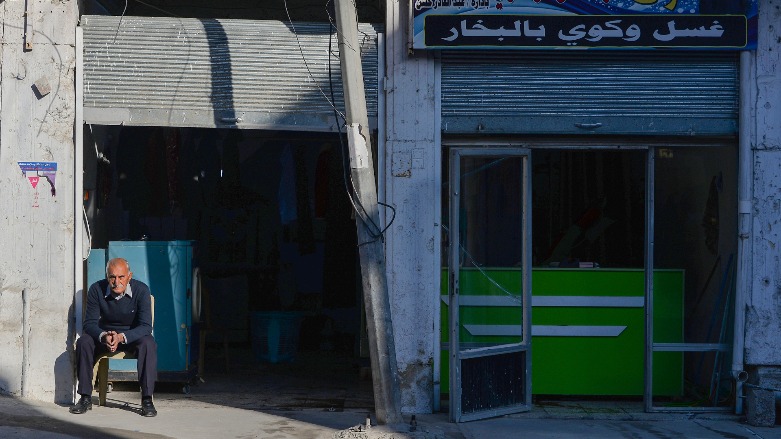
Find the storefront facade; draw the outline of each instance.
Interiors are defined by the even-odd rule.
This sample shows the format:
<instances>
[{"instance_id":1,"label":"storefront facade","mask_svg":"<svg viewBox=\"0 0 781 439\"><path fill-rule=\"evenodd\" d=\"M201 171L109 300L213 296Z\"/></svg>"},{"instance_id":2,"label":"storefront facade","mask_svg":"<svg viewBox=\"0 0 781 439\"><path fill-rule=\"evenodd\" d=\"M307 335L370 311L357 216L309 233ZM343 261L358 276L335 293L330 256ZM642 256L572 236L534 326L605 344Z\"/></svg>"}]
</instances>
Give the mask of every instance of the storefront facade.
<instances>
[{"instance_id":1,"label":"storefront facade","mask_svg":"<svg viewBox=\"0 0 781 439\"><path fill-rule=\"evenodd\" d=\"M185 366L166 369L161 363L158 375L160 382L183 382L186 390L196 374L203 377L209 344L221 343L227 370L230 345L251 348L256 363L293 361L299 350L344 356L342 370L369 359L361 329L362 321L355 225L342 172L347 154L340 132L344 123L344 97L335 28L328 23L263 20L101 16L83 15L77 33L77 143L85 146L77 157L84 169L85 214L77 228L88 232L76 238L86 244L91 263L84 278L75 283L88 285L102 277L106 258L126 256L136 278L156 287L156 303L181 302L175 314L187 314L179 330ZM379 26L361 23L358 27L371 129L376 129L382 45ZM175 280L182 270L193 271L191 287ZM79 317L84 304L77 292L74 313ZM185 258L176 254L174 248L188 247ZM81 321L77 317L74 328L79 334Z\"/></svg>"},{"instance_id":2,"label":"storefront facade","mask_svg":"<svg viewBox=\"0 0 781 439\"><path fill-rule=\"evenodd\" d=\"M389 34L387 46L389 80L385 196L395 205L428 205L422 199L437 199L435 206L397 217L389 239L389 285L400 302L416 299L430 319L421 324L435 327L434 335L417 336L417 343L435 345L432 357L399 354L412 367L431 361L432 407L446 401L455 421L528 409L532 395L635 395L644 399L647 410L674 411L683 400L704 410L743 409L741 381L747 378L742 352L744 316L746 278L750 257L744 232L752 203L746 194L753 129L756 66L764 63L764 13L746 12L747 31L732 33L717 52L712 46L670 50L633 50L649 41L621 33L632 45L610 44L612 50L600 50L601 30L637 22L636 33L646 33L643 16L619 16L622 5L607 5L600 15L617 14L610 23L591 23L601 2L571 2L567 5L525 3L470 5L415 2L409 36ZM679 24L683 13L699 14L715 26L706 6L663 10L661 3L647 8L659 17L671 11ZM415 318L394 314L402 339ZM561 10L577 13L576 21L554 19ZM430 268L443 275L425 279L415 273ZM485 387L507 389L492 396L480 391ZM409 123L413 120L428 120L430 129ZM388 16L389 29L396 15L404 16L403 9ZM440 297L423 301L430 291L439 291ZM759 33L759 47L747 40ZM580 45L591 50L565 50Z\"/></svg>"},{"instance_id":3,"label":"storefront facade","mask_svg":"<svg viewBox=\"0 0 781 439\"><path fill-rule=\"evenodd\" d=\"M145 253L178 246L193 248L182 265L178 255L169 261L171 270L196 266L212 273L198 276L212 292L211 315L225 342L247 346L259 358L287 359L300 346L291 344L270 357L249 335L258 315L293 310L300 315L328 309L311 321L297 317L303 329L300 348L353 355L361 323L355 224L341 175L340 133L344 109L337 40L334 27L313 12L298 15L315 21L179 18L176 13L152 8L155 16L121 16L123 8L100 15L81 15L79 2L63 2L62 9L30 12L49 27L35 27L40 38L27 45L8 38L5 67L18 63L18 82L3 81L5 110L3 148L9 177L21 175L27 185L10 184L3 196L20 210L7 211L9 255L0 265L3 279L4 345L13 346L2 359L3 392L43 400L70 403L74 396L72 347L80 333L85 285L102 277L102 257L126 252L121 246L136 247L133 262L142 281L153 272L168 272ZM382 70L381 25L359 24L371 129L378 125L378 72ZM184 369L189 376L198 355L196 327L206 329L205 314L188 285L186 305L175 312L194 315L182 325ZM14 128L18 110L30 107L36 116ZM44 245L21 258L19 240ZM3 7L4 18L25 16L25 11ZM248 8L247 18L270 16L265 10ZM47 332L64 334L63 339L49 345ZM199 15L228 16L233 12L207 12ZM354 361L369 359L363 348ZM50 293L60 289L71 290L63 296ZM28 64L40 74L27 76ZM36 250L47 248L44 262ZM35 233L46 229L46 240ZM329 334L319 338L324 326Z\"/></svg>"},{"instance_id":4,"label":"storefront facade","mask_svg":"<svg viewBox=\"0 0 781 439\"><path fill-rule=\"evenodd\" d=\"M755 423L775 422L769 388L781 388L778 327L777 297L781 267L777 258L781 146L778 8L771 0L759 0L754 17L756 46L746 50L629 51L545 51L421 48L410 17L421 2L387 3L384 41L377 29L364 31L377 54L372 120L376 121L379 199L397 210L386 215L387 274L404 413L422 413L441 409L445 400L456 421L527 409L532 395L628 395L644 398L648 410L672 410L671 401L698 402L701 409L744 410ZM90 249L84 218L91 218L81 190L96 190L99 176L86 174L84 160L101 160L76 153L83 145L110 138L118 125L193 129L298 130L311 133L335 133L333 109L304 99L276 113L241 106L296 87L295 83L271 84L299 65L275 74L253 69L248 78L237 68L207 72L206 64L239 67L221 53L208 51L208 41L232 41L234 24L202 19L188 27L177 21L164 38L185 48L204 63L189 66L212 78L208 86L156 80L143 85L158 92L148 96L134 95L132 87L115 94L82 74L109 66L103 85L147 80L144 70L133 70L128 46L101 60L81 51L95 35L128 42L109 27L77 36L78 4L63 1L57 10L37 11L36 31L8 35L3 41L2 118L2 191L5 253L0 258L0 344L9 347L0 358L3 392L41 400L72 401L74 388L70 347L78 330L79 301L85 279L83 259ZM545 369L534 361L591 362L596 353L603 361L577 371L589 377L588 387L564 379L573 369ZM497 402L475 393L477 378L499 379L486 370L514 370L507 382L490 381L505 390ZM3 19L25 29L23 4L3 3ZM496 40L515 30L513 21L490 23ZM288 29L282 29L285 52L301 50ZM711 22L678 28L719 32ZM328 44L327 31L315 29L317 44ZM623 369L620 382L607 384L618 368ZM50 340L48 333L69 334L66 340ZM170 55L155 51L159 66ZM155 107L130 105L147 98ZM309 98L324 91L309 88ZM562 326L582 333L562 333Z\"/></svg>"}]
</instances>

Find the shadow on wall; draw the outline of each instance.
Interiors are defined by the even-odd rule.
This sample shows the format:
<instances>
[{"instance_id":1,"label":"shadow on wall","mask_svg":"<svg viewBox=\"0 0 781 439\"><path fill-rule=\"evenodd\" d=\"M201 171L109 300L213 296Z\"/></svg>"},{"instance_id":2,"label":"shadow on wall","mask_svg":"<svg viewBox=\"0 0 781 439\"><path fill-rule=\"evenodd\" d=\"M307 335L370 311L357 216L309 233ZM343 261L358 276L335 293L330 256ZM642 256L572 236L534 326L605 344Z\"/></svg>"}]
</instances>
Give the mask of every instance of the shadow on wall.
<instances>
[{"instance_id":1,"label":"shadow on wall","mask_svg":"<svg viewBox=\"0 0 781 439\"><path fill-rule=\"evenodd\" d=\"M54 398L57 403L73 403L75 376L74 372L73 351L71 348L72 344L69 337L65 352L61 353L55 360L54 365L55 390Z\"/></svg>"},{"instance_id":2,"label":"shadow on wall","mask_svg":"<svg viewBox=\"0 0 781 439\"><path fill-rule=\"evenodd\" d=\"M31 318L31 301L24 289L19 296L21 310L15 315L19 317L18 327L9 323L17 332L18 342L4 346L5 351L0 350L9 367L5 374L0 373L0 395L13 395L46 400L57 403L72 403L74 392L74 368L72 358L75 332L74 301L70 303L66 316L67 328L63 331L58 331L54 338L48 337L41 338L32 333L31 328L39 327L37 319ZM36 361L42 357L53 362L48 370L49 361ZM62 350L55 358L54 354L59 346ZM64 333L62 340L58 337L59 332Z\"/></svg>"},{"instance_id":3,"label":"shadow on wall","mask_svg":"<svg viewBox=\"0 0 781 439\"><path fill-rule=\"evenodd\" d=\"M234 106L233 91L232 63L227 34L219 21L212 19L202 19L201 22L205 30L209 48L209 56L211 63L211 99L215 126L234 126L239 122Z\"/></svg>"},{"instance_id":4,"label":"shadow on wall","mask_svg":"<svg viewBox=\"0 0 781 439\"><path fill-rule=\"evenodd\" d=\"M75 373L75 363L74 352L76 331L75 324L75 298L71 304L67 314L67 320L68 324L63 352L55 359L53 367L54 385L54 401L58 403L72 404L74 400L76 378ZM75 295L83 294L80 288Z\"/></svg>"}]
</instances>

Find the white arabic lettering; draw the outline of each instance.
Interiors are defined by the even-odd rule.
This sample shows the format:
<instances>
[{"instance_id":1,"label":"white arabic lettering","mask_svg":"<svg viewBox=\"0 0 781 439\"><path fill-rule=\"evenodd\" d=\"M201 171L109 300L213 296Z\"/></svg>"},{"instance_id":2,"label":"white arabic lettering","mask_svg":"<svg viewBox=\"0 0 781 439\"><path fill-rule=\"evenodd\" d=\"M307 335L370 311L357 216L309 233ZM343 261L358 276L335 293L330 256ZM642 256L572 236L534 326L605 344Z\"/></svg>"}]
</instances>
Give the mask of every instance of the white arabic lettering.
<instances>
[{"instance_id":1,"label":"white arabic lettering","mask_svg":"<svg viewBox=\"0 0 781 439\"><path fill-rule=\"evenodd\" d=\"M459 36L468 37L497 37L499 41L503 41L505 37L521 37L525 35L540 40L545 37L545 27L541 26L535 29L531 28L528 20L525 20L522 29L520 20L513 21L513 28L508 29L504 26L494 29L486 27L483 23L483 20L478 20L470 26L468 26L467 20L460 20L460 30L454 27L449 30L452 35L440 39L450 42L456 40Z\"/></svg>"},{"instance_id":2,"label":"white arabic lettering","mask_svg":"<svg viewBox=\"0 0 781 439\"><path fill-rule=\"evenodd\" d=\"M639 27L635 24L631 24L627 29L625 33L626 37L623 38L624 40L629 41L635 41L639 39L641 35L641 32Z\"/></svg>"},{"instance_id":3,"label":"white arabic lettering","mask_svg":"<svg viewBox=\"0 0 781 439\"><path fill-rule=\"evenodd\" d=\"M569 30L569 35L564 35L563 31L559 31L558 35L561 40L568 41L572 41L577 40L582 38L586 35L585 28L585 24L580 24L575 26Z\"/></svg>"},{"instance_id":4,"label":"white arabic lettering","mask_svg":"<svg viewBox=\"0 0 781 439\"><path fill-rule=\"evenodd\" d=\"M654 38L660 41L670 41L679 37L696 37L717 38L722 36L724 31L723 27L717 21L713 21L713 25L706 29L704 25L693 29L686 28L682 29L676 29L675 20L668 21L667 34L661 33L658 29L653 32Z\"/></svg>"},{"instance_id":5,"label":"white arabic lettering","mask_svg":"<svg viewBox=\"0 0 781 439\"><path fill-rule=\"evenodd\" d=\"M544 25L540 25L536 30L529 28L529 20L524 20L523 34L528 37L537 37L538 41L545 37L545 29Z\"/></svg>"},{"instance_id":6,"label":"white arabic lettering","mask_svg":"<svg viewBox=\"0 0 781 439\"><path fill-rule=\"evenodd\" d=\"M515 20L509 28L504 25L494 28L486 26L485 22L480 19L470 24L470 20L462 19L459 27L453 27L449 29L450 34L440 38L444 41L453 42L460 38L485 37L494 37L501 41L508 37L522 37L535 38L541 42L546 36L546 30L544 25L540 25L536 28L530 27L530 20ZM643 33L639 24L632 23L623 29L622 20L611 20L603 23L593 24L587 29L585 24L578 24L567 30L563 29L558 31L558 38L570 45L577 45L579 40L583 39L590 42L597 42L611 38L622 39L629 42L638 41ZM720 38L724 33L724 29L718 21L713 21L711 27L701 26L694 28L676 28L676 20L668 20L666 28L654 30L653 36L656 40L666 42L683 37L708 38Z\"/></svg>"}]
</instances>

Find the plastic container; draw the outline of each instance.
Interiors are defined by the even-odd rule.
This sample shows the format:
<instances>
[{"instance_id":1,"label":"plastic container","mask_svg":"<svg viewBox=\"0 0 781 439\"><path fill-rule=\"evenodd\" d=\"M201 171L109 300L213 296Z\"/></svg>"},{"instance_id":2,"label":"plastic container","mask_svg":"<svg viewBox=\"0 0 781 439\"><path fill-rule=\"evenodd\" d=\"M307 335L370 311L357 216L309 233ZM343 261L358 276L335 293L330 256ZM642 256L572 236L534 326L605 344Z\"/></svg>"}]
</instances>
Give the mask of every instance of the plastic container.
<instances>
[{"instance_id":1,"label":"plastic container","mask_svg":"<svg viewBox=\"0 0 781 439\"><path fill-rule=\"evenodd\" d=\"M252 348L256 361L273 363L292 362L295 358L298 347L301 319L301 315L296 312L252 312L251 320Z\"/></svg>"}]
</instances>

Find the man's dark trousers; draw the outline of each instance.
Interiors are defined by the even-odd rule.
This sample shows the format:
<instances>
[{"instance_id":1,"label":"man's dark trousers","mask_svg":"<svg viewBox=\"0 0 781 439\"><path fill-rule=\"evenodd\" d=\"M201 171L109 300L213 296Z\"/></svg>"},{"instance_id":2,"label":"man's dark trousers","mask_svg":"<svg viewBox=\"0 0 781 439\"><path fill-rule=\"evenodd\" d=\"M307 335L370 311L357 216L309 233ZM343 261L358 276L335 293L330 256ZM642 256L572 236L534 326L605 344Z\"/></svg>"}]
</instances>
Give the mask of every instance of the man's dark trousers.
<instances>
[{"instance_id":1,"label":"man's dark trousers","mask_svg":"<svg viewBox=\"0 0 781 439\"><path fill-rule=\"evenodd\" d=\"M152 335L147 335L131 343L118 345L117 350L132 353L137 353L137 368L142 397L153 395L155 383L157 376L157 344ZM106 344L96 342L91 336L84 334L78 339L76 346L78 382L78 395L91 395L93 390L93 370L96 356L109 352Z\"/></svg>"}]
</instances>

